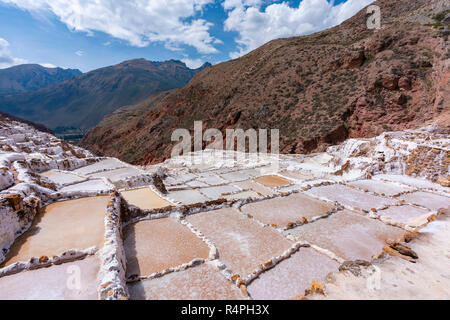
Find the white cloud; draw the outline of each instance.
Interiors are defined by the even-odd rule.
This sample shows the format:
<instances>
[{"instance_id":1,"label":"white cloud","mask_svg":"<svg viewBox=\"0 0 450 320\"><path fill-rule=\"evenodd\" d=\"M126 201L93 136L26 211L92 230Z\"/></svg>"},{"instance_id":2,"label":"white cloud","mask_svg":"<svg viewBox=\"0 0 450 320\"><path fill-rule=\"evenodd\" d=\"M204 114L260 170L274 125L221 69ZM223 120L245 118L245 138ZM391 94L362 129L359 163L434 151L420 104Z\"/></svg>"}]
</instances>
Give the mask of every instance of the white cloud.
<instances>
[{"instance_id":1,"label":"white cloud","mask_svg":"<svg viewBox=\"0 0 450 320\"><path fill-rule=\"evenodd\" d=\"M7 68L16 65L27 63L27 61L23 59L13 57L10 52L8 46L9 48L9 42L2 38L0 38L0 69L5 68Z\"/></svg>"},{"instance_id":2,"label":"white cloud","mask_svg":"<svg viewBox=\"0 0 450 320\"><path fill-rule=\"evenodd\" d=\"M242 8L251 6L254 7L260 7L261 3L262 5L262 0L224 0L222 4L225 10L230 10L236 8Z\"/></svg>"},{"instance_id":3,"label":"white cloud","mask_svg":"<svg viewBox=\"0 0 450 320\"><path fill-rule=\"evenodd\" d=\"M30 12L37 17L49 17L51 12L71 30L85 32L90 35L97 31L106 33L117 39L124 40L133 46L144 47L153 42L162 42L167 49L175 51L183 51L182 46L187 45L196 48L199 53L208 54L218 53L216 46L223 42L210 34L212 23L201 17L206 5L213 3L221 3L228 16L223 26L226 31L235 31L239 35L235 40L238 47L229 55L234 59L275 38L309 34L339 24L373 1L374 0L349 0L333 7L333 0L302 0L297 7L291 7L289 3L271 0L107 0L0 0L0 2L8 3ZM200 59L185 59L188 65L195 66L200 63ZM111 45L111 40L103 43L106 47ZM85 53L80 50L76 54L81 56Z\"/></svg>"},{"instance_id":4,"label":"white cloud","mask_svg":"<svg viewBox=\"0 0 450 320\"><path fill-rule=\"evenodd\" d=\"M57 66L53 64L49 63L40 63L40 65L46 68L57 68Z\"/></svg>"},{"instance_id":5,"label":"white cloud","mask_svg":"<svg viewBox=\"0 0 450 320\"><path fill-rule=\"evenodd\" d=\"M79 50L75 52L76 55L81 57L82 56L85 54L83 50Z\"/></svg>"},{"instance_id":6,"label":"white cloud","mask_svg":"<svg viewBox=\"0 0 450 320\"><path fill-rule=\"evenodd\" d=\"M224 9L228 11L228 17L225 22L224 27L225 31L235 31L239 33L239 37L235 40L238 44L238 51L230 54L230 58L236 58L252 50L273 39L293 36L310 34L339 24L355 14L374 0L350 0L335 6L326 0L305 0L301 1L298 7L291 7L285 2L272 4L266 7L262 11L261 7L262 1L258 0L225 0L223 4Z\"/></svg>"},{"instance_id":7,"label":"white cloud","mask_svg":"<svg viewBox=\"0 0 450 320\"><path fill-rule=\"evenodd\" d=\"M208 4L216 0L140 0L129 1L117 0L0 0L33 12L41 12L50 11L55 15L72 30L86 32L91 35L93 31L100 31L111 35L116 38L128 41L133 46L142 47L146 46L151 42L162 42L169 48L176 48L183 44L195 47L201 53L217 53L213 45L216 39L210 35L209 30L212 24L202 19L192 18Z\"/></svg>"},{"instance_id":8,"label":"white cloud","mask_svg":"<svg viewBox=\"0 0 450 320\"><path fill-rule=\"evenodd\" d=\"M192 69L196 69L202 66L205 63L200 59L192 59L187 58L180 60L185 63L188 68Z\"/></svg>"}]
</instances>

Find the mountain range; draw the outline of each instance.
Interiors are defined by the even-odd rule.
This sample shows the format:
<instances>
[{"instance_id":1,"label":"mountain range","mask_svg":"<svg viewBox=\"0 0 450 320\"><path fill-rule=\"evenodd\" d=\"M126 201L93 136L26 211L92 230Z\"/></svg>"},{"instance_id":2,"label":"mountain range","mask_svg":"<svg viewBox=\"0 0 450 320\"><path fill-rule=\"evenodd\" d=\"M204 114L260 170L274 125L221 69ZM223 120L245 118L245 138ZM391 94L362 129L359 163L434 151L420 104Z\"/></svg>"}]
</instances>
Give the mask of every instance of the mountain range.
<instances>
[{"instance_id":1,"label":"mountain range","mask_svg":"<svg viewBox=\"0 0 450 320\"><path fill-rule=\"evenodd\" d=\"M373 3L381 8L381 30L369 29L366 22L369 17L366 8L340 25L313 35L274 40L238 59L214 65L197 74L185 87L155 95L138 104L115 111L85 135L81 145L98 154L118 157L127 162L138 164L158 163L169 157L172 149L171 134L177 128L193 129L194 121L203 120L204 128L217 128L224 133L227 128L256 128L280 129L280 145L282 153L308 153L322 151L329 146L355 137L373 137L387 131L413 128L436 121L445 128L450 128L450 71L448 1L438 0L380 0Z\"/></svg>"},{"instance_id":2,"label":"mountain range","mask_svg":"<svg viewBox=\"0 0 450 320\"><path fill-rule=\"evenodd\" d=\"M183 62L174 60L163 62L153 62L143 59L135 59L112 66L94 70L44 88L34 91L12 94L6 94L0 95L0 110L31 121L43 124L49 128L58 132L64 132L64 130L79 130L84 131L94 126L102 120L104 116L111 113L120 107L137 103L156 93L184 86L198 72L210 65L206 64L198 69L190 69Z\"/></svg>"},{"instance_id":3,"label":"mountain range","mask_svg":"<svg viewBox=\"0 0 450 320\"><path fill-rule=\"evenodd\" d=\"M81 70L75 69L49 68L36 64L25 64L4 69L0 69L0 95L21 93L35 91L78 76L82 74Z\"/></svg>"}]
</instances>

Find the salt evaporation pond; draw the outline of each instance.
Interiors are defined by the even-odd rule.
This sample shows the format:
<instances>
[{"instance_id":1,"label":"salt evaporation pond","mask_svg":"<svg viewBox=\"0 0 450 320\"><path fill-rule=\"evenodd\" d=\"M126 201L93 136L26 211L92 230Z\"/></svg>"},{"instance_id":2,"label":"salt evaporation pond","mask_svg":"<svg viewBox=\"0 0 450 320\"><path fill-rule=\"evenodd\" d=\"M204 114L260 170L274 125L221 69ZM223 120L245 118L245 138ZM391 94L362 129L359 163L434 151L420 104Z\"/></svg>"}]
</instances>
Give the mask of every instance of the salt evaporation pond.
<instances>
[{"instance_id":1,"label":"salt evaporation pond","mask_svg":"<svg viewBox=\"0 0 450 320\"><path fill-rule=\"evenodd\" d=\"M187 263L197 258L208 258L210 249L205 243L185 226L173 219L169 218L149 220L141 221L135 224L127 226L124 230L124 243L127 260L127 272L128 276L135 275L151 275L152 273L162 271L166 269Z\"/></svg>"},{"instance_id":2,"label":"salt evaporation pond","mask_svg":"<svg viewBox=\"0 0 450 320\"><path fill-rule=\"evenodd\" d=\"M278 226L286 226L290 223L295 222L301 222L303 218L310 219L325 214L336 207L326 202L317 200L303 194L294 194L289 196L271 199L244 205L241 209L245 214L250 214L263 223L271 225L274 224Z\"/></svg>"},{"instance_id":3,"label":"salt evaporation pond","mask_svg":"<svg viewBox=\"0 0 450 320\"><path fill-rule=\"evenodd\" d=\"M97 274L98 276L100 261L95 255L81 260L41 269L23 272L0 278L0 300L96 300L98 295L97 291L98 287ZM79 287L75 286L72 287L68 285L68 280L71 275L75 275L76 271L80 278Z\"/></svg>"},{"instance_id":4,"label":"salt evaporation pond","mask_svg":"<svg viewBox=\"0 0 450 320\"><path fill-rule=\"evenodd\" d=\"M125 200L130 204L145 210L149 210L153 209L166 207L174 205L172 203L164 199L149 188L147 186L146 188L134 189L135 190L122 191L121 193Z\"/></svg>"},{"instance_id":5,"label":"salt evaporation pond","mask_svg":"<svg viewBox=\"0 0 450 320\"><path fill-rule=\"evenodd\" d=\"M239 289L222 275L218 271L216 267L206 264L198 266L182 271L171 273L163 277L150 280L145 280L128 285L129 292L132 300L226 300L241 300L245 298Z\"/></svg>"},{"instance_id":6,"label":"salt evaporation pond","mask_svg":"<svg viewBox=\"0 0 450 320\"><path fill-rule=\"evenodd\" d=\"M329 218L319 220L313 223L300 226L286 232L295 236L300 239L335 253L337 256L346 260L356 260L360 259L370 261L374 255L381 253L383 248L389 240L393 241L399 239L405 231L399 228L387 225L378 220L373 219L348 211L342 211L331 215Z\"/></svg>"},{"instance_id":7,"label":"salt evaporation pond","mask_svg":"<svg viewBox=\"0 0 450 320\"><path fill-rule=\"evenodd\" d=\"M260 177L254 180L255 181L265 186L270 188L274 188L288 185L292 183L292 181L286 179L278 176L272 175L270 176L266 176Z\"/></svg>"},{"instance_id":8,"label":"salt evaporation pond","mask_svg":"<svg viewBox=\"0 0 450 320\"><path fill-rule=\"evenodd\" d=\"M225 263L235 273L239 274L244 278L255 270L261 264L272 258L281 254L292 246L292 243L272 228L265 228L253 220L248 218L231 208L223 209L196 214L188 217L187 219L193 226L197 228L211 241L217 246L220 255L219 259Z\"/></svg>"},{"instance_id":9,"label":"salt evaporation pond","mask_svg":"<svg viewBox=\"0 0 450 320\"><path fill-rule=\"evenodd\" d=\"M70 249L78 249L82 250L95 246L99 248L103 247L104 237L104 219L109 198L106 196L102 196L57 202L49 205L35 218L32 225L28 231L18 238L11 248L4 265L8 265L20 261L27 262L33 257L49 256L58 255Z\"/></svg>"}]
</instances>

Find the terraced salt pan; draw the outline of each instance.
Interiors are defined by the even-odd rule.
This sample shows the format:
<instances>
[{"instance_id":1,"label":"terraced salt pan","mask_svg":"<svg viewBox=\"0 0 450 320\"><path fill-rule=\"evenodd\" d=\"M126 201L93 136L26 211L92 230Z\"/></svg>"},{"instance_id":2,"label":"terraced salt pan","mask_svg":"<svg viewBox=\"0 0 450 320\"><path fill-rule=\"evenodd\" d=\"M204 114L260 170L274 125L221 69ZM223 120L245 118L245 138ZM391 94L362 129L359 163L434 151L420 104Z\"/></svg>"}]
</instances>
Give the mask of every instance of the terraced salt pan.
<instances>
[{"instance_id":1,"label":"terraced salt pan","mask_svg":"<svg viewBox=\"0 0 450 320\"><path fill-rule=\"evenodd\" d=\"M256 222L237 212L235 209L228 208L218 210L200 213L188 217L187 221L200 231L218 248L219 254L219 259L223 262L235 273L240 274L244 279L251 273L261 264L268 260L281 254L292 246L291 242L285 238L272 228L264 228Z\"/></svg>"},{"instance_id":2,"label":"terraced salt pan","mask_svg":"<svg viewBox=\"0 0 450 320\"><path fill-rule=\"evenodd\" d=\"M204 264L182 271L168 274L160 278L133 283L128 285L131 299L136 300L240 300L245 298L239 289L223 276L215 267L208 264Z\"/></svg>"},{"instance_id":3,"label":"terraced salt pan","mask_svg":"<svg viewBox=\"0 0 450 320\"><path fill-rule=\"evenodd\" d=\"M358 188L362 190L367 190L381 195L383 194L387 196L394 196L406 192L414 190L409 187L387 182L375 180L359 180L355 181L349 183L349 184Z\"/></svg>"},{"instance_id":4,"label":"terraced salt pan","mask_svg":"<svg viewBox=\"0 0 450 320\"><path fill-rule=\"evenodd\" d=\"M406 205L404 206L394 206L389 208L385 210L378 211L377 214L381 215L382 217L386 217L390 218L395 222L399 222L412 227L418 227L422 225L427 223L427 219L431 214L431 212L427 210L411 206Z\"/></svg>"},{"instance_id":5,"label":"terraced salt pan","mask_svg":"<svg viewBox=\"0 0 450 320\"><path fill-rule=\"evenodd\" d=\"M210 200L198 191L196 190L181 190L177 191L170 191L168 197L174 200L186 205L191 204L206 202L206 201Z\"/></svg>"},{"instance_id":6,"label":"terraced salt pan","mask_svg":"<svg viewBox=\"0 0 450 320\"><path fill-rule=\"evenodd\" d=\"M293 182L289 180L278 176L272 175L270 176L266 176L260 177L254 180L254 181L263 185L270 188L274 188L288 185L292 183Z\"/></svg>"},{"instance_id":7,"label":"terraced salt pan","mask_svg":"<svg viewBox=\"0 0 450 320\"><path fill-rule=\"evenodd\" d=\"M427 208L433 210L446 209L450 207L450 198L448 197L438 195L426 192L416 192L408 194L399 197L399 199L404 200L408 203L419 205Z\"/></svg>"},{"instance_id":8,"label":"terraced salt pan","mask_svg":"<svg viewBox=\"0 0 450 320\"><path fill-rule=\"evenodd\" d=\"M194 233L177 221L171 218L163 218L165 219L147 220L141 221L135 224L127 226L124 230L124 244L127 260L127 276L136 275L147 276L160 271L187 263L197 258L208 259L210 251L209 247L198 237Z\"/></svg>"},{"instance_id":9,"label":"terraced salt pan","mask_svg":"<svg viewBox=\"0 0 450 320\"><path fill-rule=\"evenodd\" d=\"M195 180L191 181L190 181L185 184L189 187L197 188L202 187L208 187L209 185L201 181Z\"/></svg>"},{"instance_id":10,"label":"terraced salt pan","mask_svg":"<svg viewBox=\"0 0 450 320\"><path fill-rule=\"evenodd\" d=\"M333 184L335 185L331 185L316 187L311 189L307 191L307 193L318 197L327 199L332 201L336 201L345 206L367 210L373 208L377 209L382 208L388 205L392 205L396 203L394 200L373 195L338 184Z\"/></svg>"},{"instance_id":11,"label":"terraced salt pan","mask_svg":"<svg viewBox=\"0 0 450 320\"><path fill-rule=\"evenodd\" d=\"M223 185L225 186L220 186L203 188L199 189L200 192L207 197L213 200L219 199L224 197L224 194L227 194L237 192L241 190L231 185Z\"/></svg>"},{"instance_id":12,"label":"terraced salt pan","mask_svg":"<svg viewBox=\"0 0 450 320\"><path fill-rule=\"evenodd\" d=\"M124 168L117 169L91 174L90 173L89 177L94 178L100 178L104 177L108 179L112 182L116 182L127 179L128 178L140 175L142 175L142 171L132 167L126 167Z\"/></svg>"},{"instance_id":13,"label":"terraced salt pan","mask_svg":"<svg viewBox=\"0 0 450 320\"><path fill-rule=\"evenodd\" d=\"M11 248L4 265L9 265L19 261L29 261L31 257L36 257L58 255L70 249L86 249L95 246L99 248L103 247L104 237L104 219L109 197L94 197L53 203L46 207L44 212L36 216L30 229L17 239Z\"/></svg>"},{"instance_id":14,"label":"terraced salt pan","mask_svg":"<svg viewBox=\"0 0 450 320\"><path fill-rule=\"evenodd\" d=\"M269 171L269 167L259 167L257 168L253 168L240 170L240 174L244 174L249 176L249 178L254 178L262 176L264 174Z\"/></svg>"},{"instance_id":15,"label":"terraced salt pan","mask_svg":"<svg viewBox=\"0 0 450 320\"><path fill-rule=\"evenodd\" d=\"M126 167L128 165L120 161L121 160L110 158L112 159L108 159L102 160L93 164L79 168L75 170L72 171L75 173L85 175L94 173L100 171L109 170Z\"/></svg>"},{"instance_id":16,"label":"terraced salt pan","mask_svg":"<svg viewBox=\"0 0 450 320\"><path fill-rule=\"evenodd\" d=\"M81 260L31 271L27 271L0 278L0 300L96 300L98 285L97 277L99 270L100 260L95 256L91 256ZM80 275L80 287L72 286L67 286L70 281L69 276Z\"/></svg>"},{"instance_id":17,"label":"terraced salt pan","mask_svg":"<svg viewBox=\"0 0 450 320\"><path fill-rule=\"evenodd\" d=\"M112 187L107 185L104 181L99 179L94 179L96 180L90 180L83 182L71 185L64 187L59 190L61 193L68 192L73 193L80 192L84 193L91 192L97 193L95 192L107 192L112 190Z\"/></svg>"},{"instance_id":18,"label":"terraced salt pan","mask_svg":"<svg viewBox=\"0 0 450 320\"><path fill-rule=\"evenodd\" d=\"M450 192L450 188L446 188L434 183L424 179L416 178L404 175L382 174L373 177L373 179L379 180L381 179L396 182L405 184L417 188L428 188L440 190L444 190L448 192Z\"/></svg>"},{"instance_id":19,"label":"terraced salt pan","mask_svg":"<svg viewBox=\"0 0 450 320\"><path fill-rule=\"evenodd\" d=\"M124 198L128 203L137 207L145 210L149 210L158 208L162 208L174 205L172 203L164 199L157 194L152 190L146 186L146 188L134 189L135 190L122 191L121 193Z\"/></svg>"},{"instance_id":20,"label":"terraced salt pan","mask_svg":"<svg viewBox=\"0 0 450 320\"><path fill-rule=\"evenodd\" d=\"M299 191L299 192L303 190L304 185L297 183L278 188L277 191L281 193L290 193L294 192Z\"/></svg>"},{"instance_id":21,"label":"terraced salt pan","mask_svg":"<svg viewBox=\"0 0 450 320\"><path fill-rule=\"evenodd\" d=\"M355 260L360 259L370 261L373 256L382 252L382 248L386 245L386 240L397 240L404 232L402 229L387 225L378 220L372 219L347 211L342 211L332 215L328 218L319 220L313 223L307 224L285 232L293 235L300 239L328 250L345 260Z\"/></svg>"},{"instance_id":22,"label":"terraced salt pan","mask_svg":"<svg viewBox=\"0 0 450 320\"><path fill-rule=\"evenodd\" d=\"M325 214L336 207L334 206L322 201L317 200L303 194L294 194L286 197L276 198L248 204L242 207L241 209L245 214L250 214L263 223L270 225L274 224L280 227L284 227L293 222L301 222L303 217L309 220L314 217Z\"/></svg>"},{"instance_id":23,"label":"terraced salt pan","mask_svg":"<svg viewBox=\"0 0 450 320\"><path fill-rule=\"evenodd\" d=\"M207 171L213 169L215 164L214 161L210 161L213 163L207 164L209 163L192 164L194 165L190 166L190 169L196 172L198 171L200 172Z\"/></svg>"},{"instance_id":24,"label":"terraced salt pan","mask_svg":"<svg viewBox=\"0 0 450 320\"><path fill-rule=\"evenodd\" d=\"M199 174L199 176L197 180L196 181L204 183L211 186L224 184L228 183L228 181L223 179L217 175L215 174L205 173L203 174Z\"/></svg>"},{"instance_id":25,"label":"terraced salt pan","mask_svg":"<svg viewBox=\"0 0 450 320\"><path fill-rule=\"evenodd\" d=\"M238 193L225 196L223 197L227 200L230 201L243 199L254 198L258 198L260 197L259 194L253 191L244 191Z\"/></svg>"},{"instance_id":26,"label":"terraced salt pan","mask_svg":"<svg viewBox=\"0 0 450 320\"><path fill-rule=\"evenodd\" d=\"M256 169L246 169L248 170L243 170L230 172L226 173L222 173L221 176L222 177L227 180L233 182L237 182L242 181L256 177L260 176L260 172Z\"/></svg>"},{"instance_id":27,"label":"terraced salt pan","mask_svg":"<svg viewBox=\"0 0 450 320\"><path fill-rule=\"evenodd\" d=\"M297 169L312 172L316 175L316 178L321 178L332 173L336 170L330 166L329 163L333 158L330 154L326 153L322 153L317 155L304 158L300 160L293 159L291 162L295 163L296 170Z\"/></svg>"},{"instance_id":28,"label":"terraced salt pan","mask_svg":"<svg viewBox=\"0 0 450 320\"><path fill-rule=\"evenodd\" d=\"M280 172L280 175L297 180L303 181L312 180L316 178L313 174L303 173L305 172L293 171L285 170Z\"/></svg>"},{"instance_id":29,"label":"terraced salt pan","mask_svg":"<svg viewBox=\"0 0 450 320\"><path fill-rule=\"evenodd\" d=\"M199 177L198 176L194 174L190 173L185 173L187 174L183 174L168 176L164 181L164 183L168 185L174 185L183 184L187 182L195 179Z\"/></svg>"},{"instance_id":30,"label":"terraced salt pan","mask_svg":"<svg viewBox=\"0 0 450 320\"><path fill-rule=\"evenodd\" d=\"M260 184L255 182L252 180L248 180L244 181L233 183L233 185L243 190L252 190L262 195L263 196L270 196L275 194L275 192L269 188L265 187Z\"/></svg>"},{"instance_id":31,"label":"terraced salt pan","mask_svg":"<svg viewBox=\"0 0 450 320\"><path fill-rule=\"evenodd\" d=\"M63 172L56 170L51 170L40 174L45 177L46 177L51 181L60 185L71 184L78 182L80 182L86 179L79 176L70 172Z\"/></svg>"},{"instance_id":32,"label":"terraced salt pan","mask_svg":"<svg viewBox=\"0 0 450 320\"><path fill-rule=\"evenodd\" d=\"M337 262L318 252L311 248L306 248L302 247L290 257L282 261L273 268L263 273L247 286L247 290L252 298L258 300L283 300L288 299L305 294L305 290L311 287L313 281L324 282L325 277L331 272L337 272L339 267Z\"/></svg>"}]
</instances>

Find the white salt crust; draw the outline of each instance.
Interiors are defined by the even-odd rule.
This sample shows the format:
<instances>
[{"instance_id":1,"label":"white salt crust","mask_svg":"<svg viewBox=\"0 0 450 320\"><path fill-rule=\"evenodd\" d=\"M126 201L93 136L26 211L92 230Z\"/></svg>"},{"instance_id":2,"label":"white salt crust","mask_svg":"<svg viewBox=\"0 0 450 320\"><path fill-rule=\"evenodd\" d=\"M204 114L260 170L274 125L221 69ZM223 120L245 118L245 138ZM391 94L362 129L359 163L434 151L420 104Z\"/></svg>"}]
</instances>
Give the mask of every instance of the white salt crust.
<instances>
[{"instance_id":1,"label":"white salt crust","mask_svg":"<svg viewBox=\"0 0 450 320\"><path fill-rule=\"evenodd\" d=\"M53 202L109 194L113 192L110 204L105 210L105 245L100 251L95 247L82 250L72 249L58 256L43 259L36 257L27 262L18 262L0 270L0 277L28 270L36 269L81 259L93 254L100 255L101 265L99 274L100 284L98 288L99 299L128 299L126 272L126 261L121 230L129 224L148 219L158 219L171 216L187 227L211 249L208 259L194 259L188 263L170 268L146 277L128 280L129 282L160 277L172 272L177 272L206 263L215 266L219 272L238 286L247 285L263 272L276 266L301 248L309 246L341 264L344 260L331 251L315 246L284 233L285 229L302 226L303 222L297 221L287 228L274 228L294 244L282 254L264 262L245 279L238 277L222 262L216 246L184 219L188 216L202 212L231 207L239 209L246 204L304 192L317 199L335 205L336 209L311 219L306 223L314 223L318 220L325 219L344 208L408 231L417 231L429 224L427 220L435 215L436 211L426 209L427 214L416 221L401 222L383 214L383 210L408 205L418 209L425 209L421 206L399 201L388 205L366 210L310 194L312 188L343 184L351 188L352 181L370 178L411 189L385 198L395 200L404 195L418 191L424 191L448 197L450 190L426 179L436 178L428 173L420 173L413 177L406 176L404 159L420 146L436 148L442 152L436 156L441 160L449 152L450 138L433 132L433 128L386 133L371 139L350 139L338 146L330 147L325 153L310 155L281 155L277 158L269 155L253 161L249 159L236 160L237 152L224 151L227 161L216 164L214 154L208 150L191 154L197 158L203 157L209 164L190 164L187 157L179 157L154 166L146 167L135 167L113 158L94 157L90 152L63 142L49 134L40 132L27 125L12 121L1 121L0 132L0 195L20 197L19 203L4 199L0 208L0 264L16 238L28 229L39 209ZM289 185L273 188L274 195L251 197L245 199L212 201L187 205L183 205L154 188L153 174L166 170L168 176L164 181L169 191L180 190L200 190L206 187L224 187L232 185L235 181L250 180L263 175L276 175L293 182ZM149 187L162 198L174 204L173 207L145 210L128 205L116 191L134 189L138 187ZM38 174L49 170L77 175L82 180L71 183L55 183ZM109 177L109 171L127 167L137 169L139 174L124 177L114 181L104 177L94 179L88 175L103 173ZM302 179L267 170L274 160L279 160L280 171L285 170L296 172L308 178ZM235 195L252 189L237 188L221 195ZM263 227L268 227L251 216L247 216ZM368 191L366 195L381 196L376 192ZM344 172L336 174L340 169Z\"/></svg>"},{"instance_id":2,"label":"white salt crust","mask_svg":"<svg viewBox=\"0 0 450 320\"><path fill-rule=\"evenodd\" d=\"M110 206L109 204L105 218L105 242L103 247L100 252L101 265L99 273L100 285L98 290L99 298L105 300L128 299L129 295L125 280L126 274L126 258L123 243L121 220L121 207L122 197L116 193L111 198Z\"/></svg>"},{"instance_id":3,"label":"white salt crust","mask_svg":"<svg viewBox=\"0 0 450 320\"><path fill-rule=\"evenodd\" d=\"M57 265L83 259L88 256L94 255L98 252L98 248L95 246L84 250L76 249L72 249L68 250L61 254L55 256L49 257L35 257L31 258L28 262L17 262L15 263L0 269L0 278L6 276L22 272L22 271L33 270L49 267L53 265Z\"/></svg>"}]
</instances>

